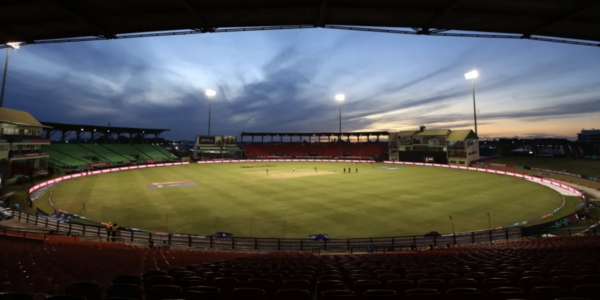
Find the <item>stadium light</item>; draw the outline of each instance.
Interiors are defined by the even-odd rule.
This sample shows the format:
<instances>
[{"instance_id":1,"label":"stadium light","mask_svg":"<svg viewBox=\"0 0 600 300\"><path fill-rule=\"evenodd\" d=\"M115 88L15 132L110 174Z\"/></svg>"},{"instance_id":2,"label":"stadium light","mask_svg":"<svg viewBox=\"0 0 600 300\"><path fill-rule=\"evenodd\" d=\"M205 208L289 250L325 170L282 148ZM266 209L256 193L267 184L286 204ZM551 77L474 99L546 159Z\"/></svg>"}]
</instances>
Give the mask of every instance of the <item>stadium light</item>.
<instances>
[{"instance_id":1,"label":"stadium light","mask_svg":"<svg viewBox=\"0 0 600 300\"><path fill-rule=\"evenodd\" d=\"M474 115L474 121L475 133L478 134L477 121L476 110L475 91L475 87L474 85L475 79L479 77L479 73L477 70L473 70L469 72L464 74L465 79L467 80L471 80L472 84L473 105Z\"/></svg>"},{"instance_id":2,"label":"stadium light","mask_svg":"<svg viewBox=\"0 0 600 300\"><path fill-rule=\"evenodd\" d=\"M335 100L339 102L339 128L338 145L339 143L338 152L338 158L341 154L341 137L342 133L341 120L341 110L342 102L346 100L345 94L339 93L335 95Z\"/></svg>"},{"instance_id":3,"label":"stadium light","mask_svg":"<svg viewBox=\"0 0 600 300\"><path fill-rule=\"evenodd\" d=\"M205 94L209 101L208 123L208 134L210 137L211 125L211 103L212 103L211 99L216 96L217 92L216 91L211 89L207 89L205 92Z\"/></svg>"},{"instance_id":4,"label":"stadium light","mask_svg":"<svg viewBox=\"0 0 600 300\"><path fill-rule=\"evenodd\" d=\"M8 65L10 55L10 51L11 49L15 49L15 50L20 48L21 42L8 42L10 43L6 43L7 47L7 51L4 70L3 77L2 86L0 94L0 107L3 107L5 90L5 86L6 82Z\"/></svg>"}]
</instances>

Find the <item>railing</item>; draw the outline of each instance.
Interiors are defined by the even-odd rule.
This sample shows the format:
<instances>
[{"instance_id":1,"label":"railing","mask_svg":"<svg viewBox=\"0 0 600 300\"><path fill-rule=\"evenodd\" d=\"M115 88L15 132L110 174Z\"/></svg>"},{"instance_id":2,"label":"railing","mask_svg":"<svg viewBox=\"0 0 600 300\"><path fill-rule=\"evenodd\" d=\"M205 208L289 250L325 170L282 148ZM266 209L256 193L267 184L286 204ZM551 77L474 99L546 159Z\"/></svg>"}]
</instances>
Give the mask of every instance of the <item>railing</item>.
<instances>
[{"instance_id":1,"label":"railing","mask_svg":"<svg viewBox=\"0 0 600 300\"><path fill-rule=\"evenodd\" d=\"M171 246L218 250L255 251L261 252L284 251L299 251L315 253L365 252L369 245L378 252L407 250L412 244L419 248L424 248L431 244L438 247L443 247L447 245L467 245L519 239L522 237L522 227L517 227L435 236L409 236L366 238L335 239L320 241L314 241L298 238L259 238L243 237L221 238L188 234L163 233L124 229L120 231L117 237L119 241L148 245L151 240L158 245L165 241ZM24 213L17 211L13 211L13 218L18 221L53 230L55 234L62 235L67 234L82 237L92 237L105 241L108 237L106 228L102 226L72 223Z\"/></svg>"}]
</instances>

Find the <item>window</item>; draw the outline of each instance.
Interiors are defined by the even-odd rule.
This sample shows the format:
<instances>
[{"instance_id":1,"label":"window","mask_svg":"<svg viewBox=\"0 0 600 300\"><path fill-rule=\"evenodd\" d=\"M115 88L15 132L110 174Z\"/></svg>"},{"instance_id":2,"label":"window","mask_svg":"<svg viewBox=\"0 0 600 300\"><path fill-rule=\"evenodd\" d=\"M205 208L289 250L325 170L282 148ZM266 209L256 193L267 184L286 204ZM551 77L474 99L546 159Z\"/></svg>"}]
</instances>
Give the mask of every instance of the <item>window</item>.
<instances>
[{"instance_id":1,"label":"window","mask_svg":"<svg viewBox=\"0 0 600 300\"><path fill-rule=\"evenodd\" d=\"M7 151L9 149L9 145L7 144L3 144L1 145L0 146L0 151Z\"/></svg>"},{"instance_id":2,"label":"window","mask_svg":"<svg viewBox=\"0 0 600 300\"><path fill-rule=\"evenodd\" d=\"M20 131L18 128L3 128L3 134L6 135L19 135Z\"/></svg>"},{"instance_id":3,"label":"window","mask_svg":"<svg viewBox=\"0 0 600 300\"><path fill-rule=\"evenodd\" d=\"M33 130L29 129L24 129L23 131L23 135L26 136L31 136L33 134Z\"/></svg>"}]
</instances>

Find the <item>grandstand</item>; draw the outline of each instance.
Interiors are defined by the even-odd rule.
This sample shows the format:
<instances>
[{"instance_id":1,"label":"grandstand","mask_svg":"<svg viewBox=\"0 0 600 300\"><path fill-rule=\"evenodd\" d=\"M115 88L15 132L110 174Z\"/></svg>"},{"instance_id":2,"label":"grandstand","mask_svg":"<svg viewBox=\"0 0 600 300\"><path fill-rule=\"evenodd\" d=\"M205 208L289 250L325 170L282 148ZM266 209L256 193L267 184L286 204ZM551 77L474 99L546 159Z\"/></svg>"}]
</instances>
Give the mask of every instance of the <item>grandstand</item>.
<instances>
[{"instance_id":1,"label":"grandstand","mask_svg":"<svg viewBox=\"0 0 600 300\"><path fill-rule=\"evenodd\" d=\"M2 290L13 294L0 294L1 299L33 299L33 294L45 294L78 296L88 300L99 300L105 297L126 297L134 299L241 299L279 300L290 299L306 300L315 299L389 299L451 299L550 299L574 297L578 299L597 299L600 294L600 279L597 268L599 262L600 238L596 236L555 238L506 242L493 244L411 251L401 253L321 256L305 253L278 252L260 255L251 253L200 251L173 249L146 249L128 246L122 243L94 242L80 242L74 238L30 233L28 238L22 238L24 232L3 227L0 236L0 246L3 250L0 263L5 270ZM371 249L378 252L383 249Z\"/></svg>"},{"instance_id":2,"label":"grandstand","mask_svg":"<svg viewBox=\"0 0 600 300\"><path fill-rule=\"evenodd\" d=\"M112 166L145 163L157 161L180 160L176 156L157 144L148 145L145 136L151 134L157 139L161 133L167 131L166 129L152 129L71 124L43 122L45 129L42 134L49 140L56 134L60 134L61 139L51 144L45 144L41 149L50 155L49 160L55 174L69 172L75 169L91 169ZM74 140L68 139L71 134L76 135ZM129 134L129 139L125 138Z\"/></svg>"},{"instance_id":3,"label":"grandstand","mask_svg":"<svg viewBox=\"0 0 600 300\"><path fill-rule=\"evenodd\" d=\"M43 125L27 112L12 109L0 108L0 188L7 183L19 182L23 179L48 174L49 153L44 152L43 146L51 142L41 137L42 129L48 129L48 126Z\"/></svg>"},{"instance_id":4,"label":"grandstand","mask_svg":"<svg viewBox=\"0 0 600 300\"><path fill-rule=\"evenodd\" d=\"M455 130L445 129L429 130L424 126L420 126L419 130L411 131L401 131L391 135L389 140L390 154L389 159L394 161L425 162L445 163L467 166L472 162L478 160L480 156L479 149L479 139L476 133L471 130Z\"/></svg>"},{"instance_id":5,"label":"grandstand","mask_svg":"<svg viewBox=\"0 0 600 300\"><path fill-rule=\"evenodd\" d=\"M385 155L388 147L387 143L379 143L380 137L386 137L390 134L387 132L366 132L356 133L352 132L336 133L331 132L327 133L252 133L244 132L241 134L242 140L242 145L248 158L342 158L364 158L381 160L388 159ZM341 136L341 140L336 140L336 137ZM375 137L375 141L371 141L371 137ZM250 139L250 142L244 140L244 138ZM269 141L264 141L266 136ZM260 137L260 141L254 141L256 140Z\"/></svg>"}]
</instances>

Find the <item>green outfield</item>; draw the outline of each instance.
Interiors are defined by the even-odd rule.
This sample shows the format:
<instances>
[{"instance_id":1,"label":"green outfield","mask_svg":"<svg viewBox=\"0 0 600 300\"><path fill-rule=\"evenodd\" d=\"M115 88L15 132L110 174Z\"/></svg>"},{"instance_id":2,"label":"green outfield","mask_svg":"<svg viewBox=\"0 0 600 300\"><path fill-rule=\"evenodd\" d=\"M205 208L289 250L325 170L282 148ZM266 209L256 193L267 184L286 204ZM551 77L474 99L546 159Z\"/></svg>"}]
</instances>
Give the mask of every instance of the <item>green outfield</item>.
<instances>
[{"instance_id":1,"label":"green outfield","mask_svg":"<svg viewBox=\"0 0 600 300\"><path fill-rule=\"evenodd\" d=\"M561 195L549 188L520 179L478 172L427 167L375 164L305 163L264 162L260 163L239 163L169 167L110 173L73 180L55 189L52 200L58 208L99 220L116 222L120 225L158 231L205 234L220 231L232 232L237 236L272 237L305 237L309 234L327 233L336 238L413 235L435 230L443 233L452 231L449 215L452 215L456 232L488 228L487 211L491 216L492 226L500 226L537 217L550 212L561 204ZM194 185L167 187L179 181ZM351 167L352 174L343 173L343 168Z\"/></svg>"}]
</instances>

